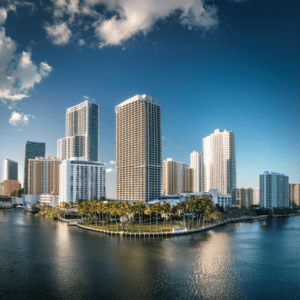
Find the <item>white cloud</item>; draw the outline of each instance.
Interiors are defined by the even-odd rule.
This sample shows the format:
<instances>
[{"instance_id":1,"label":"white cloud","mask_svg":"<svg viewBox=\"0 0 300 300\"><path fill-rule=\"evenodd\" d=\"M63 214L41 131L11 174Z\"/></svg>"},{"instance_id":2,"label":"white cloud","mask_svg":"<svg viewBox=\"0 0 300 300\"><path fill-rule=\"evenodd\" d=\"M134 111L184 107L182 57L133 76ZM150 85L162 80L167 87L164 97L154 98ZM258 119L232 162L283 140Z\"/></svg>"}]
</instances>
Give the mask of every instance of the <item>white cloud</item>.
<instances>
[{"instance_id":1,"label":"white cloud","mask_svg":"<svg viewBox=\"0 0 300 300\"><path fill-rule=\"evenodd\" d=\"M113 172L115 170L112 168L107 168L106 171L108 173Z\"/></svg>"},{"instance_id":2,"label":"white cloud","mask_svg":"<svg viewBox=\"0 0 300 300\"><path fill-rule=\"evenodd\" d=\"M0 98L7 99L12 101L19 100L29 97L28 93L29 89L33 88L35 84L40 82L42 78L48 76L52 69L53 68L43 61L39 67L31 61L31 52L22 52L21 55L16 53L16 43L11 38L6 36L5 29L4 27L0 27Z\"/></svg>"},{"instance_id":3,"label":"white cloud","mask_svg":"<svg viewBox=\"0 0 300 300\"><path fill-rule=\"evenodd\" d=\"M13 125L14 126L25 124L28 124L29 120L29 117L33 117L29 114L30 115L26 115L23 113L19 113L15 111L11 114L10 120L9 118L9 123Z\"/></svg>"},{"instance_id":4,"label":"white cloud","mask_svg":"<svg viewBox=\"0 0 300 300\"><path fill-rule=\"evenodd\" d=\"M89 97L85 95L83 97L86 101L87 99L88 101Z\"/></svg>"},{"instance_id":5,"label":"white cloud","mask_svg":"<svg viewBox=\"0 0 300 300\"><path fill-rule=\"evenodd\" d=\"M50 26L46 26L45 28L49 37L53 42L55 44L60 45L64 45L68 43L71 36L72 35L71 31L68 27L67 23L65 22L63 22L63 23Z\"/></svg>"},{"instance_id":6,"label":"white cloud","mask_svg":"<svg viewBox=\"0 0 300 300\"><path fill-rule=\"evenodd\" d=\"M4 24L7 18L7 10L4 8L0 8L0 25Z\"/></svg>"},{"instance_id":7,"label":"white cloud","mask_svg":"<svg viewBox=\"0 0 300 300\"><path fill-rule=\"evenodd\" d=\"M82 39L78 39L80 40L78 42L79 46L83 46L85 43L86 42Z\"/></svg>"},{"instance_id":8,"label":"white cloud","mask_svg":"<svg viewBox=\"0 0 300 300\"><path fill-rule=\"evenodd\" d=\"M115 164L116 162L112 160L111 159L110 164Z\"/></svg>"}]
</instances>

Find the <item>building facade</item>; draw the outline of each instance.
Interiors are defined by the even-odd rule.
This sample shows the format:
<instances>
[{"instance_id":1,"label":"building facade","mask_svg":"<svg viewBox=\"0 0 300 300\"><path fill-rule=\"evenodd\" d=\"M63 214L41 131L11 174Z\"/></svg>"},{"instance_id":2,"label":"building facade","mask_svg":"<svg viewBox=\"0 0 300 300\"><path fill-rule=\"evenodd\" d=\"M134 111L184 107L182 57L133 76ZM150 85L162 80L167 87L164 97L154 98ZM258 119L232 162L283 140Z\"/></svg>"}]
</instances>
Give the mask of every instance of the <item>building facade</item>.
<instances>
[{"instance_id":1,"label":"building facade","mask_svg":"<svg viewBox=\"0 0 300 300\"><path fill-rule=\"evenodd\" d=\"M238 205L241 207L245 207L249 208L254 204L254 200L253 198L254 192L252 188L246 188L248 189L242 188L238 189L234 189L236 190L236 205Z\"/></svg>"},{"instance_id":2,"label":"building facade","mask_svg":"<svg viewBox=\"0 0 300 300\"><path fill-rule=\"evenodd\" d=\"M99 113L99 107L97 104L85 101L73 107L67 109L66 116L66 134L65 138L58 140L57 145L57 154L58 158L62 160L69 159L72 157L85 157L85 159L93 161L98 161L98 131L99 123L98 125Z\"/></svg>"},{"instance_id":3,"label":"building facade","mask_svg":"<svg viewBox=\"0 0 300 300\"><path fill-rule=\"evenodd\" d=\"M16 180L5 180L2 182L0 182L0 195L10 196L10 192L11 193L16 190L19 190L21 188L21 184Z\"/></svg>"},{"instance_id":4,"label":"building facade","mask_svg":"<svg viewBox=\"0 0 300 300\"><path fill-rule=\"evenodd\" d=\"M265 208L272 209L275 207L289 207L289 177L282 174L271 172L266 171L263 175L259 175L260 193L260 206Z\"/></svg>"},{"instance_id":5,"label":"building facade","mask_svg":"<svg viewBox=\"0 0 300 300\"><path fill-rule=\"evenodd\" d=\"M289 199L290 203L289 204L291 208L299 207L300 205L300 184L289 184Z\"/></svg>"},{"instance_id":6,"label":"building facade","mask_svg":"<svg viewBox=\"0 0 300 300\"><path fill-rule=\"evenodd\" d=\"M162 195L175 195L179 193L186 192L193 192L193 176L194 172L188 165L181 162L177 162L170 158L163 162L163 182Z\"/></svg>"},{"instance_id":7,"label":"building facade","mask_svg":"<svg viewBox=\"0 0 300 300\"><path fill-rule=\"evenodd\" d=\"M59 171L59 203L65 202L67 203L71 201L76 205L77 199L92 200L92 198L97 197L99 199L106 196L105 183L106 172L104 164L97 162L90 161L86 159L82 158L72 158L69 160L65 160L60 164Z\"/></svg>"},{"instance_id":8,"label":"building facade","mask_svg":"<svg viewBox=\"0 0 300 300\"><path fill-rule=\"evenodd\" d=\"M203 154L199 152L195 151L193 151L190 156L190 166L193 170L193 192L204 192L204 171Z\"/></svg>"},{"instance_id":9,"label":"building facade","mask_svg":"<svg viewBox=\"0 0 300 300\"><path fill-rule=\"evenodd\" d=\"M44 143L39 143L26 141L25 144L25 152L24 171L24 194L28 194L28 161L29 159L33 159L37 157L45 157L46 144Z\"/></svg>"},{"instance_id":10,"label":"building facade","mask_svg":"<svg viewBox=\"0 0 300 300\"><path fill-rule=\"evenodd\" d=\"M3 162L3 181L8 180L18 180L18 163L15 161L9 159L5 159Z\"/></svg>"},{"instance_id":11,"label":"building facade","mask_svg":"<svg viewBox=\"0 0 300 300\"><path fill-rule=\"evenodd\" d=\"M223 194L231 194L233 189L236 187L236 165L235 144L235 140L234 133L228 129L224 130L217 129L214 133L207 137L203 139L203 150L204 172L204 179L205 191L209 191L211 189L218 189L219 192Z\"/></svg>"},{"instance_id":12,"label":"building facade","mask_svg":"<svg viewBox=\"0 0 300 300\"><path fill-rule=\"evenodd\" d=\"M55 206L59 205L59 196L54 194L42 194L40 197L40 201L41 205L46 205L52 207L57 207Z\"/></svg>"},{"instance_id":13,"label":"building facade","mask_svg":"<svg viewBox=\"0 0 300 300\"><path fill-rule=\"evenodd\" d=\"M59 167L62 161L55 157L49 158L36 157L35 159L28 159L28 194L51 194L49 193L58 194L59 192Z\"/></svg>"},{"instance_id":14,"label":"building facade","mask_svg":"<svg viewBox=\"0 0 300 300\"><path fill-rule=\"evenodd\" d=\"M137 95L119 104L115 109L116 113L116 198L119 200L138 200L146 202L156 199L160 199L161 193L162 164L161 129L161 107L154 103L158 100L148 95Z\"/></svg>"}]
</instances>

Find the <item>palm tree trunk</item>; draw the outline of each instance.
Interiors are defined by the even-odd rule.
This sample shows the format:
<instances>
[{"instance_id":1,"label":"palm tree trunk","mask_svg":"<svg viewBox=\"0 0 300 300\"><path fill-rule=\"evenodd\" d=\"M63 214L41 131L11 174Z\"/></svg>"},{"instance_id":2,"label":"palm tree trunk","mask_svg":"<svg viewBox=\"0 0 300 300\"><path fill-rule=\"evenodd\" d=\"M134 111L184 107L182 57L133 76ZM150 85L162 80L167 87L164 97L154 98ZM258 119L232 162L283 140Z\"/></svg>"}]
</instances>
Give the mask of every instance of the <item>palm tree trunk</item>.
<instances>
[{"instance_id":1,"label":"palm tree trunk","mask_svg":"<svg viewBox=\"0 0 300 300\"><path fill-rule=\"evenodd\" d=\"M156 234L158 231L158 224L157 215L157 211L156 213Z\"/></svg>"},{"instance_id":2,"label":"palm tree trunk","mask_svg":"<svg viewBox=\"0 0 300 300\"><path fill-rule=\"evenodd\" d=\"M170 214L170 223L171 231L169 232L172 232L172 218Z\"/></svg>"},{"instance_id":3,"label":"palm tree trunk","mask_svg":"<svg viewBox=\"0 0 300 300\"><path fill-rule=\"evenodd\" d=\"M193 228L193 222L194 216L192 214L192 230Z\"/></svg>"},{"instance_id":4,"label":"palm tree trunk","mask_svg":"<svg viewBox=\"0 0 300 300\"><path fill-rule=\"evenodd\" d=\"M131 220L132 234L133 232L133 221Z\"/></svg>"},{"instance_id":5,"label":"palm tree trunk","mask_svg":"<svg viewBox=\"0 0 300 300\"><path fill-rule=\"evenodd\" d=\"M139 212L139 227L140 231L139 231L141 234L141 219L140 221L141 214Z\"/></svg>"},{"instance_id":6,"label":"palm tree trunk","mask_svg":"<svg viewBox=\"0 0 300 300\"><path fill-rule=\"evenodd\" d=\"M152 234L152 224L151 220L152 214L150 214L150 231Z\"/></svg>"},{"instance_id":7,"label":"palm tree trunk","mask_svg":"<svg viewBox=\"0 0 300 300\"><path fill-rule=\"evenodd\" d=\"M117 233L119 231L118 227L117 214L116 217L116 221L117 229Z\"/></svg>"},{"instance_id":8,"label":"palm tree trunk","mask_svg":"<svg viewBox=\"0 0 300 300\"><path fill-rule=\"evenodd\" d=\"M185 223L185 213L184 211L183 222L184 228L186 226Z\"/></svg>"},{"instance_id":9,"label":"palm tree trunk","mask_svg":"<svg viewBox=\"0 0 300 300\"><path fill-rule=\"evenodd\" d=\"M163 224L161 230L162 233L163 231L164 224L165 222L165 218L163 218Z\"/></svg>"}]
</instances>

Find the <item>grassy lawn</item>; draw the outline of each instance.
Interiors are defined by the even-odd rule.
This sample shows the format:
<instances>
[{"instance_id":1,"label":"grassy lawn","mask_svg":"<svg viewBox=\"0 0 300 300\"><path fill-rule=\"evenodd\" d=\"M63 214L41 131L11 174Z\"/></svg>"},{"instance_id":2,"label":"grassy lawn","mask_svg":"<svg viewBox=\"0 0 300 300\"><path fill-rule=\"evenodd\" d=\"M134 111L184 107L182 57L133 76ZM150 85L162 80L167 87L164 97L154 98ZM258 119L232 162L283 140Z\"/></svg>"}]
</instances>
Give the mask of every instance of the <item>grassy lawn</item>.
<instances>
[{"instance_id":1,"label":"grassy lawn","mask_svg":"<svg viewBox=\"0 0 300 300\"><path fill-rule=\"evenodd\" d=\"M93 221L89 220L90 221L85 221L81 224L84 226L90 227L95 229L99 229L111 231L117 231L117 226L115 221L114 221L111 226L111 222L106 223L106 221L104 226L102 225L103 223L98 220L97 221L97 227L94 219ZM141 223L141 232L150 232L150 222L143 222L145 223ZM171 232L171 228L169 220L167 223L166 221L163 228L163 232ZM140 231L139 223L134 221L133 226L133 232L135 233L139 233ZM172 221L172 228L177 227L183 227L183 222L181 221ZM197 227L197 223L195 220L193 228L192 227L192 222L190 222L190 227L189 229L193 229L202 228L203 226L202 222L201 222L199 227ZM152 220L152 233L156 232L156 222ZM164 222L160 221L158 223L158 227L157 232L161 232L163 223ZM132 232L132 228L130 223L128 223L128 232ZM123 231L122 226L118 221L119 231ZM212 223L206 222L206 226L217 224L214 222ZM123 227L125 232L127 231L126 226L124 223ZM188 230L188 224L188 223L186 220L186 226Z\"/></svg>"}]
</instances>

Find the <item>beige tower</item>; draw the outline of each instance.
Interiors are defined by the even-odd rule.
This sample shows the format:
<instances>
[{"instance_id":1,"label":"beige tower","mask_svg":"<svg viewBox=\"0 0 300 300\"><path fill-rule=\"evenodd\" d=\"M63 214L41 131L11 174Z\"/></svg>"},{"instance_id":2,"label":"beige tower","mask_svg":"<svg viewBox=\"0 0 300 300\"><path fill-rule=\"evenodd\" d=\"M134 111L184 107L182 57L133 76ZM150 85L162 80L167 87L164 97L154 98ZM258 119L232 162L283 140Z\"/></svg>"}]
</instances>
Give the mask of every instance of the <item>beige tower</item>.
<instances>
[{"instance_id":1,"label":"beige tower","mask_svg":"<svg viewBox=\"0 0 300 300\"><path fill-rule=\"evenodd\" d=\"M161 175L162 171L161 148L161 110L159 106L154 103L158 100L146 95L137 95L119 104L115 109L116 113L116 198L119 200L140 200L146 202L160 198L161 194Z\"/></svg>"},{"instance_id":2,"label":"beige tower","mask_svg":"<svg viewBox=\"0 0 300 300\"><path fill-rule=\"evenodd\" d=\"M289 184L289 195L290 207L294 208L295 207L300 206L300 184Z\"/></svg>"},{"instance_id":3,"label":"beige tower","mask_svg":"<svg viewBox=\"0 0 300 300\"><path fill-rule=\"evenodd\" d=\"M45 158L38 157L35 159L29 159L28 164L28 194L39 194L50 193L59 194L59 166L62 162L54 157L50 158L51 157Z\"/></svg>"}]
</instances>

